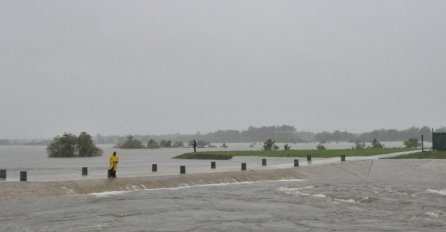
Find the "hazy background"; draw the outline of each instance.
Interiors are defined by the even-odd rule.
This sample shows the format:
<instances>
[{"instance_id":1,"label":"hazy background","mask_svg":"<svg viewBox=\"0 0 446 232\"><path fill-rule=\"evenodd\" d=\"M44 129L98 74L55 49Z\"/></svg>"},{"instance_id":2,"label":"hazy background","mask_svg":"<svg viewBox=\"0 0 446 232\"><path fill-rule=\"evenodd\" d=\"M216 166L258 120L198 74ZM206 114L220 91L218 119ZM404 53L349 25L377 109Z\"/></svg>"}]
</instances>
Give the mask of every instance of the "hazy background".
<instances>
[{"instance_id":1,"label":"hazy background","mask_svg":"<svg viewBox=\"0 0 446 232\"><path fill-rule=\"evenodd\" d=\"M214 0L173 1L165 0L130 1L0 0L0 138L15 138L52 137L65 132L78 133L83 130L93 134L146 134L210 132L219 129L245 129L250 126L291 124L299 130L319 131L326 130L344 130L359 132L382 128L401 129L416 126L440 127L445 125L446 75L446 1L407 1L307 0Z\"/></svg>"}]
</instances>

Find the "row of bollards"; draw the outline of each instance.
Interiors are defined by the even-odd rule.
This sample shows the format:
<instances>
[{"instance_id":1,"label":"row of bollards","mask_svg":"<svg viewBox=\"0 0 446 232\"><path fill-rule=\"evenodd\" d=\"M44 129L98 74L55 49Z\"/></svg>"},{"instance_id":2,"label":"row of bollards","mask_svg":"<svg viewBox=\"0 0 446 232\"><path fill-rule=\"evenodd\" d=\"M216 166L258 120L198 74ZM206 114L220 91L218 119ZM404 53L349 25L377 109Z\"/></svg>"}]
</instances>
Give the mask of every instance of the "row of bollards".
<instances>
[{"instance_id":1,"label":"row of bollards","mask_svg":"<svg viewBox=\"0 0 446 232\"><path fill-rule=\"evenodd\" d=\"M27 181L27 171L20 171L20 181ZM3 170L0 170L0 179L1 179L5 180L7 176L6 170L5 169L1 169Z\"/></svg>"},{"instance_id":2,"label":"row of bollards","mask_svg":"<svg viewBox=\"0 0 446 232\"><path fill-rule=\"evenodd\" d=\"M20 181L27 181L27 172L25 171L20 171ZM1 169L3 170L0 170L0 180L2 179L6 179L7 175L5 169ZM87 176L88 174L88 167L82 167L82 176ZM186 166L181 164L180 169L180 174L186 174ZM247 168L247 164L245 163L241 163L241 170L246 172ZM152 164L152 172L156 172L158 171L157 164ZM294 167L299 167L299 160L295 158L294 163ZM212 161L214 162L211 162L211 169L216 169L216 162ZM267 161L266 159L262 159L262 166L267 166ZM311 155L307 155L307 162L310 163L312 158ZM345 161L346 160L346 156L345 155L341 155L341 161Z\"/></svg>"},{"instance_id":3,"label":"row of bollards","mask_svg":"<svg viewBox=\"0 0 446 232\"><path fill-rule=\"evenodd\" d=\"M185 165L181 165L180 168L180 174L186 174L186 167ZM241 163L241 169L242 171L246 171L247 169L247 164L245 163ZM152 164L152 172L156 172L158 171L157 164ZM294 161L294 167L299 167L299 161L300 160L296 159ZM216 163L217 162L213 161L211 163L211 169L216 169ZM267 159L262 159L262 166L267 166ZM311 163L312 158L311 155L307 155L307 159L308 163ZM341 161L345 161L345 155L341 155Z\"/></svg>"}]
</instances>

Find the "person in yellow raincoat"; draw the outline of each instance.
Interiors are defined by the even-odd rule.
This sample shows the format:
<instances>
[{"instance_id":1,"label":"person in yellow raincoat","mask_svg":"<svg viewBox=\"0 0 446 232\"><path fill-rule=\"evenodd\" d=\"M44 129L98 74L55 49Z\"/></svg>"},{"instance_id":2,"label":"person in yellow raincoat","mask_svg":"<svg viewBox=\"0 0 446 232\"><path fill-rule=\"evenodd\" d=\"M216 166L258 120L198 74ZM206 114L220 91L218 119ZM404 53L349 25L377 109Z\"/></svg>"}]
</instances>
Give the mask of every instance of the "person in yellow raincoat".
<instances>
[{"instance_id":1,"label":"person in yellow raincoat","mask_svg":"<svg viewBox=\"0 0 446 232\"><path fill-rule=\"evenodd\" d=\"M116 175L117 165L119 161L119 157L117 156L116 152L114 152L110 155L109 160L108 176L109 178L111 177L116 178Z\"/></svg>"}]
</instances>

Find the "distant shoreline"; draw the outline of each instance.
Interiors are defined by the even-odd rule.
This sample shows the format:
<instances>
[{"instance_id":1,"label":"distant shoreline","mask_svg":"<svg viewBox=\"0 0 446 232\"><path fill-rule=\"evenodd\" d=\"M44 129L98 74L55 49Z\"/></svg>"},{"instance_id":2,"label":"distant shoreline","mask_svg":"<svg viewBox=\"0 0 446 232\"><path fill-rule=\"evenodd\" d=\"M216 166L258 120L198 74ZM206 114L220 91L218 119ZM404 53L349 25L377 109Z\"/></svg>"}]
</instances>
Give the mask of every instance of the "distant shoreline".
<instances>
[{"instance_id":1,"label":"distant shoreline","mask_svg":"<svg viewBox=\"0 0 446 232\"><path fill-rule=\"evenodd\" d=\"M417 150L417 148L382 148L380 149L368 148L366 149L336 149L314 150L281 150L259 151L245 151L247 150L239 151L207 151L192 153L194 152L181 154L173 158L178 159L202 159L225 160L231 159L235 156L246 156L281 157L307 157L307 155L317 158L325 158L340 157L341 155L350 156L369 156L387 154L400 152L413 151Z\"/></svg>"}]
</instances>

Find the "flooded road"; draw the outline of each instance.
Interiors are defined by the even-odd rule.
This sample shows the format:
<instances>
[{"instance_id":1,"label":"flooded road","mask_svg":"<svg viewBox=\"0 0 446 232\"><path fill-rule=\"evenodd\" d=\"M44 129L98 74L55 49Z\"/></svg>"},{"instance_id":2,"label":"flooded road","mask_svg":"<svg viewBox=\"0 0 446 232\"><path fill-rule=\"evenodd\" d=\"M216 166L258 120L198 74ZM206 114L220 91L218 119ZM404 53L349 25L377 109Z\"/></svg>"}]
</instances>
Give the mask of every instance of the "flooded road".
<instances>
[{"instance_id":1,"label":"flooded road","mask_svg":"<svg viewBox=\"0 0 446 232\"><path fill-rule=\"evenodd\" d=\"M342 163L338 160L316 160L312 165L298 170L304 175L315 178L268 181L243 181L228 183L202 184L185 186L179 183L178 187L154 189L140 189L55 196L31 197L24 200L0 201L0 231L175 231L389 231L446 231L446 163L441 161L363 160ZM14 166L7 173L29 167L29 174L35 173L36 180L73 178L80 178L78 167L88 164L93 168L92 175L87 178L102 178L104 157L77 159L67 163L67 159L45 159L44 154L36 153L30 148L29 153L21 151L20 156L7 156L2 154L2 163ZM160 150L148 155L146 150L121 152L123 160L120 172L123 176L139 175L150 172L149 168L151 161L165 164L160 167L167 167L165 173L176 172L179 163L185 162L192 167L193 172L202 172L204 165L208 166L209 161L179 160L172 160L173 152ZM292 164L291 159L285 158L268 159L268 167L261 167L260 157L242 157L248 161L248 166L255 169L283 167ZM239 170L241 160L235 159L217 167L226 170ZM8 183L14 185L14 177Z\"/></svg>"},{"instance_id":2,"label":"flooded road","mask_svg":"<svg viewBox=\"0 0 446 232\"><path fill-rule=\"evenodd\" d=\"M355 178L351 179L272 181L173 188L167 189L114 192L46 198L15 203L0 203L0 231L446 231L446 186L444 182L391 180L385 181L381 180Z\"/></svg>"},{"instance_id":3,"label":"flooded road","mask_svg":"<svg viewBox=\"0 0 446 232\"><path fill-rule=\"evenodd\" d=\"M107 176L108 158L109 154L116 150L120 158L120 162L118 166L118 177L146 176L161 175L172 175L179 174L179 169L180 165L186 165L186 173L201 173L229 171L237 171L241 169L241 162L247 163L247 170L257 170L293 167L295 158L275 157L277 158L263 157L235 157L230 160L217 160L217 169L213 170L210 167L211 160L190 160L172 159L172 157L188 152L192 152L192 148L139 149L114 149L112 145L100 145L100 148L104 150L104 155L99 157L75 158L48 158L45 146L0 146L0 169L7 169L7 181L19 181L19 171L28 171L28 181L72 180L105 178ZM222 150L261 150L261 144L257 143L255 147L250 147L250 143L235 143L228 144L229 148L205 148L200 150L207 150L211 151ZM351 148L352 143L343 142L326 144L327 148L332 149L342 149ZM313 143L303 143L299 144L291 144L292 149L314 149L317 144ZM339 158L321 160L313 157L313 164L332 162L339 161ZM385 144L388 147L401 147L403 142L390 142ZM81 176L81 167L88 167L88 176ZM152 164L157 164L158 170L156 173L151 172ZM268 162L268 166L262 166L261 162L262 158L267 158ZM305 158L299 158L302 166L307 165ZM349 161L353 158L348 157ZM278 144L282 147L284 144Z\"/></svg>"}]
</instances>

